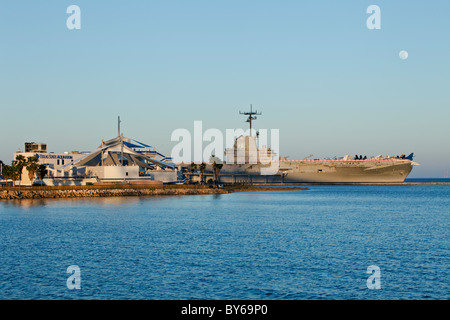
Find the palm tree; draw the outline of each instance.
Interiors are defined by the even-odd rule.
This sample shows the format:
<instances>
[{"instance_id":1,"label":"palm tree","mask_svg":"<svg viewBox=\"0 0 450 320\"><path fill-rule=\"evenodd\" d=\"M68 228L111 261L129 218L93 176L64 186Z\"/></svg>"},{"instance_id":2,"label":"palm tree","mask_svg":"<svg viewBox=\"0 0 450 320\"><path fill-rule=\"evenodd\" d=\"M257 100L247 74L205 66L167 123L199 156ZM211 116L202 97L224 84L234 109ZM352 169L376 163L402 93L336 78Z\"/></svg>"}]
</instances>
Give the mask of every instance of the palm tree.
<instances>
[{"instance_id":1,"label":"palm tree","mask_svg":"<svg viewBox=\"0 0 450 320\"><path fill-rule=\"evenodd\" d=\"M39 178L41 182L41 186L43 185L43 181L44 177L48 174L47 166L43 164L40 164L37 168L36 172L38 177Z\"/></svg>"},{"instance_id":2,"label":"palm tree","mask_svg":"<svg viewBox=\"0 0 450 320\"><path fill-rule=\"evenodd\" d=\"M11 178L13 182L13 186L15 186L15 183L18 179L19 181L19 187L20 185L20 180L22 172L21 169L19 172L19 168L13 165L12 164L11 174Z\"/></svg>"},{"instance_id":3,"label":"palm tree","mask_svg":"<svg viewBox=\"0 0 450 320\"><path fill-rule=\"evenodd\" d=\"M217 186L218 180L219 175L220 173L221 168L222 170L223 164L221 163L217 163L215 160L212 165L214 172L214 177L215 183Z\"/></svg>"},{"instance_id":4,"label":"palm tree","mask_svg":"<svg viewBox=\"0 0 450 320\"><path fill-rule=\"evenodd\" d=\"M205 168L206 170L206 163L202 162L199 166L200 173L200 177L201 183L202 184L204 183L203 179Z\"/></svg>"},{"instance_id":5,"label":"palm tree","mask_svg":"<svg viewBox=\"0 0 450 320\"><path fill-rule=\"evenodd\" d=\"M0 160L0 176L2 176L3 168L4 165L3 161Z\"/></svg>"},{"instance_id":6,"label":"palm tree","mask_svg":"<svg viewBox=\"0 0 450 320\"><path fill-rule=\"evenodd\" d=\"M12 164L16 168L17 172L15 176L19 181L19 187L22 175L23 168L25 167L27 163L27 159L22 155L17 155L15 160L14 160Z\"/></svg>"},{"instance_id":7,"label":"palm tree","mask_svg":"<svg viewBox=\"0 0 450 320\"><path fill-rule=\"evenodd\" d=\"M26 170L27 168L29 178L31 182L31 185L33 185L34 179L35 174L39 166L39 161L37 157L35 156L31 157L28 157L27 161Z\"/></svg>"},{"instance_id":8,"label":"palm tree","mask_svg":"<svg viewBox=\"0 0 450 320\"><path fill-rule=\"evenodd\" d=\"M192 178L194 173L197 168L197 163L196 165L193 161L190 166L191 175L190 176L190 180L191 184L193 182Z\"/></svg>"},{"instance_id":9,"label":"palm tree","mask_svg":"<svg viewBox=\"0 0 450 320\"><path fill-rule=\"evenodd\" d=\"M7 184L8 180L12 179L14 174L14 167L12 166L7 165L3 165L2 170L2 174L5 180ZM14 180L13 183L14 185Z\"/></svg>"}]
</instances>

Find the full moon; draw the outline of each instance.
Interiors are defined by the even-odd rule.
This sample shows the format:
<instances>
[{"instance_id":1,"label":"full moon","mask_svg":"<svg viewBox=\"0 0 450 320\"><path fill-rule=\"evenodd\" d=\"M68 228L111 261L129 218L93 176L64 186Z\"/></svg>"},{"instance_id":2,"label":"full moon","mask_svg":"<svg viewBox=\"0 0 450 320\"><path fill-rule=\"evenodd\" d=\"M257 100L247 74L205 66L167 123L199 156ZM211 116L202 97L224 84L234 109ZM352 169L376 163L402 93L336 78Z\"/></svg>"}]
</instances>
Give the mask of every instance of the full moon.
<instances>
[{"instance_id":1,"label":"full moon","mask_svg":"<svg viewBox=\"0 0 450 320\"><path fill-rule=\"evenodd\" d=\"M408 57L408 52L404 50L403 50L399 52L399 56L402 60L406 60Z\"/></svg>"}]
</instances>

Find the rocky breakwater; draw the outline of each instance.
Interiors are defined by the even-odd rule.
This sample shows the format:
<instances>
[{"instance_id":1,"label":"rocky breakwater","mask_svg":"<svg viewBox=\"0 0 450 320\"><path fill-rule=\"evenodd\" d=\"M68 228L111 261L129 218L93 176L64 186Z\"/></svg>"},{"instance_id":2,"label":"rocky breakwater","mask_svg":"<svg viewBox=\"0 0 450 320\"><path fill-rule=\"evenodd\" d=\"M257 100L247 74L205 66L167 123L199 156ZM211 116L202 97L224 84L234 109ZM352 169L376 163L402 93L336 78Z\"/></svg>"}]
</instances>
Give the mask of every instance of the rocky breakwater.
<instances>
[{"instance_id":1,"label":"rocky breakwater","mask_svg":"<svg viewBox=\"0 0 450 320\"><path fill-rule=\"evenodd\" d=\"M94 188L96 187L86 188L79 188L75 187L71 188L66 187L62 188L8 188L0 189L0 200L27 199L60 198L96 197L108 197L131 196L143 196L166 195L181 195L204 194L218 194L229 193L229 190L213 188L189 186L185 187L184 186L145 187L134 187L126 186L128 187Z\"/></svg>"}]
</instances>

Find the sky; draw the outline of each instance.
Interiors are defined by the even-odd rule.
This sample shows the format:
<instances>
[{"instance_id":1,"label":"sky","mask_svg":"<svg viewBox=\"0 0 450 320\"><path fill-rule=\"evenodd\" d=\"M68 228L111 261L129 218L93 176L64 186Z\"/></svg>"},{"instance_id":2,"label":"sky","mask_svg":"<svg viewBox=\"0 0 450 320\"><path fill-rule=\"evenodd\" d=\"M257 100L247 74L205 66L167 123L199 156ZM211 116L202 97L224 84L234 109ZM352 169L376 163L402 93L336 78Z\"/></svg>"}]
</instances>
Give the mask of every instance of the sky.
<instances>
[{"instance_id":1,"label":"sky","mask_svg":"<svg viewBox=\"0 0 450 320\"><path fill-rule=\"evenodd\" d=\"M102 141L117 136L117 116L121 117L123 135L146 143L169 155L177 142L170 141L172 132L181 127L193 132L194 121L202 121L204 130L211 128L224 129L247 128L244 117L238 113L252 107L263 113L253 125L258 129L280 129L280 153L289 159L320 158L359 154L367 156L413 154L420 166L414 167L410 178L443 177L450 169L450 61L450 1L361 1L214 0L114 1L54 0L12 1L0 0L0 160L10 164L14 152L23 148L26 141L44 142L54 152L94 150ZM371 15L365 11L371 4L380 7L380 29L369 29L365 23ZM80 7L81 29L68 29L66 21L72 15L66 11L71 4ZM408 51L408 58L403 60L398 56L401 50Z\"/></svg>"}]
</instances>

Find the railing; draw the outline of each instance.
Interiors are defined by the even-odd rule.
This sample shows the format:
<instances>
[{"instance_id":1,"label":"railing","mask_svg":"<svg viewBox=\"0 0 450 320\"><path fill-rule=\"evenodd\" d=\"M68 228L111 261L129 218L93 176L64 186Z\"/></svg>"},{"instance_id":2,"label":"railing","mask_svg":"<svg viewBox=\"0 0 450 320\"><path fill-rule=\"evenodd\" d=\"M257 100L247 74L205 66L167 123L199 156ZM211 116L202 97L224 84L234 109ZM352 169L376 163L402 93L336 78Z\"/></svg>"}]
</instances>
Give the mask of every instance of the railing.
<instances>
[{"instance_id":1,"label":"railing","mask_svg":"<svg viewBox=\"0 0 450 320\"><path fill-rule=\"evenodd\" d=\"M97 179L97 176L67 176L57 177L48 176L44 177L44 181L46 179Z\"/></svg>"}]
</instances>

